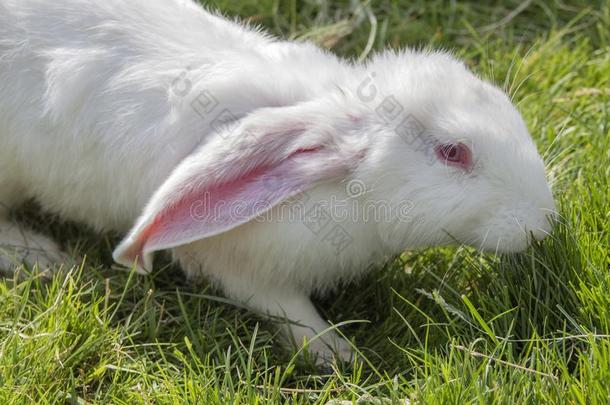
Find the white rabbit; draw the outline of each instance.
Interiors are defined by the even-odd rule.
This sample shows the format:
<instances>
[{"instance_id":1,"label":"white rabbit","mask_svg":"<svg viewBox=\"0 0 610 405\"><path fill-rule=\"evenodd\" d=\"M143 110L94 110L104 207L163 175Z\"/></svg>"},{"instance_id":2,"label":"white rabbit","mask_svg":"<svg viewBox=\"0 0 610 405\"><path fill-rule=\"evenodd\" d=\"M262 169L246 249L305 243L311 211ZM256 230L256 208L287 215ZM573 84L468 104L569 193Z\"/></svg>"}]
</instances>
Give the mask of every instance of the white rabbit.
<instances>
[{"instance_id":1,"label":"white rabbit","mask_svg":"<svg viewBox=\"0 0 610 405\"><path fill-rule=\"evenodd\" d=\"M9 209L32 197L46 210L104 231L129 232L114 254L116 261L144 272L152 269L152 252L170 249L188 275L206 275L232 297L261 312L295 321L285 328L300 345L305 337L321 360L330 360L333 351L348 359L350 347L332 331L314 338L328 327L309 300L310 293L330 290L340 280L350 280L406 249L462 243L493 251L518 251L527 247L531 238L542 239L551 229L550 215L555 209L542 161L519 113L502 91L472 75L461 62L443 52L384 52L361 64L345 61L310 44L280 41L251 28L210 13L189 0L0 0L0 245L5 246L0 265L8 270L11 257L48 265L63 255L49 238L16 227L6 218Z\"/></svg>"}]
</instances>

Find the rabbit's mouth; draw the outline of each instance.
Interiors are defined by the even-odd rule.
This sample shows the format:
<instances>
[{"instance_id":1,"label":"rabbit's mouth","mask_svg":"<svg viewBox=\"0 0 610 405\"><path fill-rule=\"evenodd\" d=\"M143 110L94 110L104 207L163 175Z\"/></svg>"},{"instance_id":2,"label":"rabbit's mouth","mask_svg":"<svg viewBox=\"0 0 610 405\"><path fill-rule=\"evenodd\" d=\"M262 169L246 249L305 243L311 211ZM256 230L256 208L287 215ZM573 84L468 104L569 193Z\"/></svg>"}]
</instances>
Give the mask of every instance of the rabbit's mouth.
<instances>
[{"instance_id":1,"label":"rabbit's mouth","mask_svg":"<svg viewBox=\"0 0 610 405\"><path fill-rule=\"evenodd\" d=\"M496 215L477 230L477 234L473 239L472 245L483 251L488 251L496 253L508 253L521 252L528 248L534 240L541 241L547 237L552 231L554 220L554 210L534 207L524 204L519 204Z\"/></svg>"}]
</instances>

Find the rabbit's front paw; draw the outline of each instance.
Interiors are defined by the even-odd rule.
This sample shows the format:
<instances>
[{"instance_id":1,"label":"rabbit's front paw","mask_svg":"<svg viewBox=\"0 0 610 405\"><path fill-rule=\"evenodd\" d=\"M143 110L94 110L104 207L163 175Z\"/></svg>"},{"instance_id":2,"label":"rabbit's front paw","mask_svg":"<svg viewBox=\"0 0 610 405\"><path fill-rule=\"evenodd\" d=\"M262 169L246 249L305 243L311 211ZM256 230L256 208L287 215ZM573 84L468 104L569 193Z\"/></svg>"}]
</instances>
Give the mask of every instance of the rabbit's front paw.
<instances>
[{"instance_id":1,"label":"rabbit's front paw","mask_svg":"<svg viewBox=\"0 0 610 405\"><path fill-rule=\"evenodd\" d=\"M351 363L353 359L354 353L350 344L344 339L331 331L323 334L323 335L313 339L307 344L307 350L315 359L316 366L328 367L334 362Z\"/></svg>"},{"instance_id":2,"label":"rabbit's front paw","mask_svg":"<svg viewBox=\"0 0 610 405\"><path fill-rule=\"evenodd\" d=\"M71 265L72 261L67 255L63 253L59 247L54 241L47 237L19 227L11 223L5 222L0 224L0 272L8 273L12 273L23 264L32 269L36 264L40 272L51 274L53 269L63 265Z\"/></svg>"}]
</instances>

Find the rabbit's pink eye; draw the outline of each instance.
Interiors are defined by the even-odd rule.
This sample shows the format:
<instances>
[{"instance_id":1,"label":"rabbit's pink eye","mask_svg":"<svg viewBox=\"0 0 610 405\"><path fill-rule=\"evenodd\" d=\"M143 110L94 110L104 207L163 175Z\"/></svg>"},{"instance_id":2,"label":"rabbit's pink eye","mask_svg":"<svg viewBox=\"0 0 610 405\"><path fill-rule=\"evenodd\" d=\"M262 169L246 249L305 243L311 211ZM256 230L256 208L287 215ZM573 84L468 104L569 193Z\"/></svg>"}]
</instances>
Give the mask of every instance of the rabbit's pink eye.
<instances>
[{"instance_id":1,"label":"rabbit's pink eye","mask_svg":"<svg viewBox=\"0 0 610 405\"><path fill-rule=\"evenodd\" d=\"M470 169L472 160L470 148L461 143L454 144L443 144L437 145L435 149L438 159L447 165L459 167L467 170Z\"/></svg>"}]
</instances>

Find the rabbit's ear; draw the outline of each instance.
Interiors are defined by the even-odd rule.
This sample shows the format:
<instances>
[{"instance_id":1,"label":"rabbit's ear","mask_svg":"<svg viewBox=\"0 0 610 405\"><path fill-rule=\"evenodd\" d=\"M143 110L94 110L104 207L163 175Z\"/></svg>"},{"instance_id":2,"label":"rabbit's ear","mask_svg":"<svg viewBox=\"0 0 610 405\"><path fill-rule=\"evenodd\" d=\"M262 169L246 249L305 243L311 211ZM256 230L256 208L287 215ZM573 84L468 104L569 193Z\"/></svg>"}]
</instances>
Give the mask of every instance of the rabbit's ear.
<instances>
[{"instance_id":1,"label":"rabbit's ear","mask_svg":"<svg viewBox=\"0 0 610 405\"><path fill-rule=\"evenodd\" d=\"M282 201L307 189L318 183L345 178L364 155L364 145L353 142L338 141L335 124L326 112L300 106L260 109L245 118L233 128L226 128L211 142L205 145L182 162L155 194L132 230L113 253L116 262L129 266L135 263L138 270L151 269L153 252L178 246L225 232L249 221Z\"/></svg>"}]
</instances>

